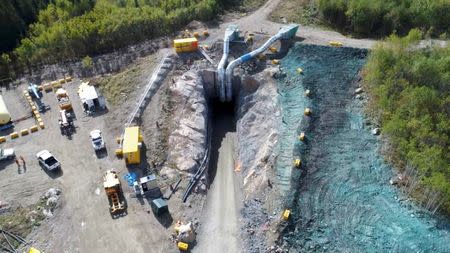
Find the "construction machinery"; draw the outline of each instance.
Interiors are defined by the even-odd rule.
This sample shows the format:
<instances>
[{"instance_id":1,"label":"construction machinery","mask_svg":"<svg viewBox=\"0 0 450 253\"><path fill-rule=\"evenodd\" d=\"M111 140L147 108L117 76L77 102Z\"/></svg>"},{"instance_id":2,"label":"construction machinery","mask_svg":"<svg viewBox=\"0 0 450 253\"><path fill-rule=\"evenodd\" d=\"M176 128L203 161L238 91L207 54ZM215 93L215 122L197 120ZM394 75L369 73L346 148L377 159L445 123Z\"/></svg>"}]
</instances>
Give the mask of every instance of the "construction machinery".
<instances>
[{"instance_id":1,"label":"construction machinery","mask_svg":"<svg viewBox=\"0 0 450 253\"><path fill-rule=\"evenodd\" d=\"M115 215L125 211L126 208L122 190L119 178L116 172L112 170L108 170L105 175L104 178L104 183L103 183L105 191L109 201L111 215Z\"/></svg>"},{"instance_id":2,"label":"construction machinery","mask_svg":"<svg viewBox=\"0 0 450 253\"><path fill-rule=\"evenodd\" d=\"M72 105L69 97L66 90L62 88L58 88L56 92L56 94L59 106L61 110L68 110L66 111L72 110Z\"/></svg>"},{"instance_id":3,"label":"construction machinery","mask_svg":"<svg viewBox=\"0 0 450 253\"><path fill-rule=\"evenodd\" d=\"M60 117L59 122L61 134L64 135L70 136L74 130L75 128L73 121L72 114L67 112L65 111L67 110L61 110L60 113Z\"/></svg>"},{"instance_id":4,"label":"construction machinery","mask_svg":"<svg viewBox=\"0 0 450 253\"><path fill-rule=\"evenodd\" d=\"M140 178L138 182L137 180L133 182L133 188L137 196L140 195L144 195L148 192L158 188L158 184L156 178L157 177L153 174L152 174Z\"/></svg>"},{"instance_id":5,"label":"construction machinery","mask_svg":"<svg viewBox=\"0 0 450 253\"><path fill-rule=\"evenodd\" d=\"M43 112L50 108L42 102L42 93L37 85L32 83L29 83L28 90L29 95L33 98L36 103L37 107L39 112Z\"/></svg>"}]
</instances>

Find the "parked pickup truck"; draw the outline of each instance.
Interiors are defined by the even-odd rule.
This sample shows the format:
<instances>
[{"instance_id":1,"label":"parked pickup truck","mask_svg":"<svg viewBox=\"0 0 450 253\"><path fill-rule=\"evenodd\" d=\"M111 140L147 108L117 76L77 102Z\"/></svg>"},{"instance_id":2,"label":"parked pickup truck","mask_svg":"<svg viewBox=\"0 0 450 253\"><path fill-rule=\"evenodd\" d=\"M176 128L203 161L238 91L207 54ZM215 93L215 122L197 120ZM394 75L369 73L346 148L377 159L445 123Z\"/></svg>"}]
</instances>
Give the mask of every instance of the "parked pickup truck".
<instances>
[{"instance_id":1,"label":"parked pickup truck","mask_svg":"<svg viewBox=\"0 0 450 253\"><path fill-rule=\"evenodd\" d=\"M40 165L44 167L45 169L49 171L53 171L61 168L61 165L59 161L54 157L52 153L51 153L47 150L42 150L36 154L36 156Z\"/></svg>"},{"instance_id":2,"label":"parked pickup truck","mask_svg":"<svg viewBox=\"0 0 450 253\"><path fill-rule=\"evenodd\" d=\"M0 149L0 161L11 159L13 159L15 156L15 152L13 148L9 148L5 149Z\"/></svg>"}]
</instances>

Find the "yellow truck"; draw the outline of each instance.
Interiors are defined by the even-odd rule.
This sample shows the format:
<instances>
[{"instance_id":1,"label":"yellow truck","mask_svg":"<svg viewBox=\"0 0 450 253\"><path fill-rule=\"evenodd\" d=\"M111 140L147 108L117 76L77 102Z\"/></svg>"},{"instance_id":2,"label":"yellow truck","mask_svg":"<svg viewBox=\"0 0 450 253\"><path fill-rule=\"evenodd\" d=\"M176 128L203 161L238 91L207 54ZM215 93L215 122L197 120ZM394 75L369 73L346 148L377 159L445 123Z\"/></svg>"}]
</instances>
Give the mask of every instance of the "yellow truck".
<instances>
[{"instance_id":1,"label":"yellow truck","mask_svg":"<svg viewBox=\"0 0 450 253\"><path fill-rule=\"evenodd\" d=\"M125 211L126 208L122 190L119 178L116 172L112 170L108 170L105 175L104 178L104 188L109 202L111 215L115 215Z\"/></svg>"}]
</instances>

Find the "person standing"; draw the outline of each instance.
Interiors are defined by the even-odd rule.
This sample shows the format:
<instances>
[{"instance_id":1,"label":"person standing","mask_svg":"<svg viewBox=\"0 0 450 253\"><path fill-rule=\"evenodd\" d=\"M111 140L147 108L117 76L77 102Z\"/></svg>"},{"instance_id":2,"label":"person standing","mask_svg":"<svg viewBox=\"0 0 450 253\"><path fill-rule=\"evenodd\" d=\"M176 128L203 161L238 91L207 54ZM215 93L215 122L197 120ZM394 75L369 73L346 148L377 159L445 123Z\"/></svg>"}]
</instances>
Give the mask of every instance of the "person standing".
<instances>
[{"instance_id":1,"label":"person standing","mask_svg":"<svg viewBox=\"0 0 450 253\"><path fill-rule=\"evenodd\" d=\"M18 159L16 157L15 159L15 163L17 164L18 168L18 174L21 174L20 168L20 164Z\"/></svg>"},{"instance_id":2,"label":"person standing","mask_svg":"<svg viewBox=\"0 0 450 253\"><path fill-rule=\"evenodd\" d=\"M24 156L21 156L19 157L22 163L24 170L25 173L26 171L26 163L23 157Z\"/></svg>"}]
</instances>

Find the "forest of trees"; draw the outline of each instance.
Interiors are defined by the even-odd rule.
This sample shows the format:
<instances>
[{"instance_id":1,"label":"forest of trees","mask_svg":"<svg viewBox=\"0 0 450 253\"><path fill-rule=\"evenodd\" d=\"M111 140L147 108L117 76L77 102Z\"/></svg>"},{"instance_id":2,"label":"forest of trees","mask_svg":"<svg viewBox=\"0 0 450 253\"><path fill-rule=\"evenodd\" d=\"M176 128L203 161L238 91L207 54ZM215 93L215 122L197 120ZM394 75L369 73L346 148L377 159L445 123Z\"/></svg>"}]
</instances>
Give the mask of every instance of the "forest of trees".
<instances>
[{"instance_id":1,"label":"forest of trees","mask_svg":"<svg viewBox=\"0 0 450 253\"><path fill-rule=\"evenodd\" d=\"M2 50L7 51L20 42L12 52L3 54L0 58L0 76L14 68L37 65L43 63L51 63L66 60L79 59L87 55L94 55L114 50L132 44L173 32L193 20L208 20L214 18L222 5L222 0L50 0L46 1L30 0L18 0L14 1L2 0L8 2L1 13L2 25L8 26L17 22L18 26L3 30L2 42Z\"/></svg>"},{"instance_id":2,"label":"forest of trees","mask_svg":"<svg viewBox=\"0 0 450 253\"><path fill-rule=\"evenodd\" d=\"M411 28L418 28L426 32L431 36L440 36L445 37L449 36L450 20L450 0L314 0L318 2L318 8L323 19L331 25L358 34L368 36L384 36L393 33L401 35L406 35Z\"/></svg>"},{"instance_id":3,"label":"forest of trees","mask_svg":"<svg viewBox=\"0 0 450 253\"><path fill-rule=\"evenodd\" d=\"M430 198L423 195L431 189L433 196L439 196L439 201L435 204L440 205L446 213L450 215L450 152L449 147L450 139L450 45L444 48L439 47L419 49L417 44L422 34L417 30L412 30L407 37L401 38L394 35L389 38L386 43L380 44L374 48L369 57L368 62L364 70L364 78L371 96L369 109L379 121L383 131L389 138L393 151L390 155L393 162L400 168L412 167L418 174L420 190L416 192L419 198Z\"/></svg>"}]
</instances>

